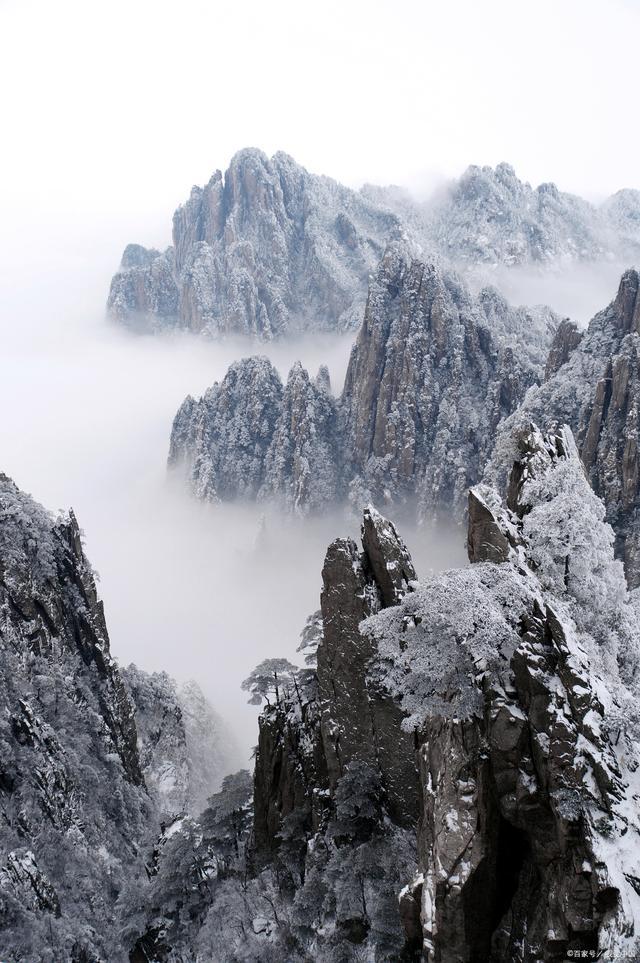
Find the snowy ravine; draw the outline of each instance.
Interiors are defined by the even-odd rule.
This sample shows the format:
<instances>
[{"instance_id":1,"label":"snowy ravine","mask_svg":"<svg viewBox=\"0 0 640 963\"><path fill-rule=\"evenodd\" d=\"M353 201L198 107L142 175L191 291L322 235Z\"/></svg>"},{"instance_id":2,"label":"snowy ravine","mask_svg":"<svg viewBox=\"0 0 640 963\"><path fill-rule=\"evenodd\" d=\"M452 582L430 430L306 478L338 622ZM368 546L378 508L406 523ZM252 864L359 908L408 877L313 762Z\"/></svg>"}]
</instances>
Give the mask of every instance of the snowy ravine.
<instances>
[{"instance_id":1,"label":"snowy ravine","mask_svg":"<svg viewBox=\"0 0 640 963\"><path fill-rule=\"evenodd\" d=\"M321 612L308 620L302 647L312 664L295 672L282 660L267 660L253 676L252 691L264 697L253 781L246 772L229 778L200 818L180 823L159 851L152 875L130 900L130 935L138 937L132 961L286 961L426 960L432 963L511 963L564 960L584 951L611 962L640 955L640 845L638 764L640 631L634 596L629 594L602 503L589 487L571 432L565 427L546 434L531 424L515 438L516 457L504 501L495 489L480 485L469 493L468 567L420 581L396 528L370 507L364 513L361 551L351 539L338 539L329 547L324 564Z\"/></svg>"},{"instance_id":2,"label":"snowy ravine","mask_svg":"<svg viewBox=\"0 0 640 963\"><path fill-rule=\"evenodd\" d=\"M400 189L368 186L357 192L326 177L311 174L281 151L270 158L257 149L245 149L234 155L224 176L218 169L204 188L194 187L188 200L173 215L173 244L162 252L132 243L125 249L119 271L113 278L108 301L109 314L120 322L159 330L176 326L211 336L248 334L267 341L300 331L335 331L357 327L364 304L368 279L389 243L405 238L420 246L431 261L436 257L474 275L499 266L565 267L571 262L604 263L612 259L633 261L640 253L640 191L621 190L598 207L545 183L535 189L519 180L509 164L481 168L473 166L427 204L417 202Z\"/></svg>"},{"instance_id":3,"label":"snowy ravine","mask_svg":"<svg viewBox=\"0 0 640 963\"><path fill-rule=\"evenodd\" d=\"M54 518L4 476L0 475L0 932L0 952L6 961L93 963L120 963L129 959L129 946L123 928L122 886L139 887L153 865L154 851L163 841L161 826L200 809L232 764L233 744L195 683L178 690L168 676L148 675L132 666L123 674L110 655L107 629L92 570L84 554L80 531L73 514Z\"/></svg>"}]
</instances>

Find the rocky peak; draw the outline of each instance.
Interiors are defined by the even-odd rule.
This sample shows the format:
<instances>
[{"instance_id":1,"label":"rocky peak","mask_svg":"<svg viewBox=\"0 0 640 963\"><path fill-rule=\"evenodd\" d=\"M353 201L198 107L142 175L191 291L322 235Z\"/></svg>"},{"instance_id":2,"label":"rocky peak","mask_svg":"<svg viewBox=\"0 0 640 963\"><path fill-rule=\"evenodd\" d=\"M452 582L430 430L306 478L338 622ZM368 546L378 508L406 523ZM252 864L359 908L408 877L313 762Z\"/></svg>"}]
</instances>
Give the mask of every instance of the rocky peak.
<instances>
[{"instance_id":1,"label":"rocky peak","mask_svg":"<svg viewBox=\"0 0 640 963\"><path fill-rule=\"evenodd\" d=\"M316 511L338 500L342 483L337 404L328 391L329 376L326 367L318 380L312 381L300 362L296 362L289 373L282 399L282 406L265 459L265 481L260 493L262 498L274 498L287 508L299 514Z\"/></svg>"},{"instance_id":2,"label":"rocky peak","mask_svg":"<svg viewBox=\"0 0 640 963\"><path fill-rule=\"evenodd\" d=\"M338 500L343 485L342 476L338 406L330 391L329 371L323 366L314 381L298 361L294 364L283 387L279 374L267 359L253 357L232 365L222 382L211 387L200 400L186 398L174 419L169 452L169 465L185 471L189 486L198 497L210 500L237 498L273 499L286 508L300 514L319 510Z\"/></svg>"},{"instance_id":3,"label":"rocky peak","mask_svg":"<svg viewBox=\"0 0 640 963\"><path fill-rule=\"evenodd\" d=\"M124 323L145 322L155 326L179 326L211 335L244 333L267 340L301 329L341 330L356 324L364 300L368 275L374 268L388 240L400 233L400 220L387 209L329 179L312 175L282 152L270 158L257 149L245 149L233 156L225 175L217 170L204 188L194 187L187 202L175 212L173 220L173 247L161 255L136 246L136 256L124 256L119 273L113 278L108 304L110 313Z\"/></svg>"},{"instance_id":4,"label":"rocky peak","mask_svg":"<svg viewBox=\"0 0 640 963\"><path fill-rule=\"evenodd\" d=\"M615 321L619 326L619 330L624 334L632 332L640 335L640 299L638 295L640 284L640 277L637 270L628 270L622 276L616 298L613 304Z\"/></svg>"},{"instance_id":5,"label":"rocky peak","mask_svg":"<svg viewBox=\"0 0 640 963\"><path fill-rule=\"evenodd\" d=\"M363 518L362 550L349 538L330 544L323 568L322 612L310 618L304 634L317 643L317 669L279 671L277 694L262 711L254 783L254 824L247 826L245 799L221 794L192 830L183 832L160 859L148 921L166 920L164 954L221 958L230 950L239 959L422 959L450 963L563 960L585 952L611 959L638 956L634 921L639 913L640 841L636 789L640 631L613 553L613 539L601 505L589 486L567 427L544 432L532 424L518 438L510 507L487 485L473 489L469 537L473 564L419 581L395 526L370 507ZM180 907L189 899L189 914L175 912L176 873L186 883L196 855L208 887L178 886ZM220 812L229 814L241 833L219 823Z\"/></svg>"},{"instance_id":6,"label":"rocky peak","mask_svg":"<svg viewBox=\"0 0 640 963\"><path fill-rule=\"evenodd\" d=\"M635 698L621 678L626 660L637 663L638 631L626 622L624 598L617 601L620 636L602 646L596 621L585 635L582 613L586 605L597 612L598 599L565 595L562 581L553 583L554 561L537 550L546 537L541 519L563 517L567 532L558 532L558 542L570 546L569 570L585 558L592 577L608 580L607 566L613 571L612 543L602 520L590 515L593 499L567 428L546 435L534 426L520 441L520 464L515 467L516 515L487 487L473 490L469 516L470 569L444 573L419 586L396 607L377 613L361 627L376 653L372 662L408 715L404 727L417 730L422 809L418 830L419 868L401 896L401 911L407 935L420 928L424 958L449 963L465 960L562 959L581 951L605 954L606 959L637 948L627 925L638 899L632 883L639 827L633 811L633 722L625 728L626 749L620 750L618 723L607 725L608 711L620 718ZM584 511L590 517L577 541L571 528ZM625 656L612 663L607 647L613 643Z\"/></svg>"},{"instance_id":7,"label":"rocky peak","mask_svg":"<svg viewBox=\"0 0 640 963\"><path fill-rule=\"evenodd\" d=\"M487 478L496 477L496 468L504 477L513 458L513 438L526 431L531 420L548 428L554 424L566 423L570 426L592 487L605 503L608 519L616 534L616 551L623 561L630 586L636 586L640 577L640 525L637 507L640 499L640 474L635 442L638 418L637 391L640 380L638 329L640 318L639 276L636 270L628 270L622 276L616 296L609 306L597 314L581 336L568 324L560 325L551 351L545 382L528 393L519 409L501 425Z\"/></svg>"},{"instance_id":8,"label":"rocky peak","mask_svg":"<svg viewBox=\"0 0 640 963\"><path fill-rule=\"evenodd\" d=\"M374 578L379 588L383 605L393 605L398 603L411 588L417 577L410 554L392 522L381 516L371 504L363 512L362 537L363 549Z\"/></svg>"},{"instance_id":9,"label":"rocky peak","mask_svg":"<svg viewBox=\"0 0 640 963\"><path fill-rule=\"evenodd\" d=\"M576 324L565 318L559 325L553 338L545 368L545 380L547 380L559 370L568 360L572 352L581 343L583 332L579 331Z\"/></svg>"},{"instance_id":10,"label":"rocky peak","mask_svg":"<svg viewBox=\"0 0 640 963\"><path fill-rule=\"evenodd\" d=\"M228 498L256 498L264 482L265 460L282 410L283 386L278 372L266 357L252 357L233 363L222 382L214 384L198 402L188 396L177 413L172 429L169 456L169 467L183 471L190 487L199 498L212 501Z\"/></svg>"},{"instance_id":11,"label":"rocky peak","mask_svg":"<svg viewBox=\"0 0 640 963\"><path fill-rule=\"evenodd\" d=\"M364 319L351 355L342 398L348 435L346 447L352 458L352 472L362 478L362 486L378 499L405 498L418 491L423 513L430 516L460 506L488 455L498 422L518 405L529 385L537 380L540 362L529 360L537 354L532 339L537 336L536 324L522 324L501 298L487 291L476 301L455 276L417 258L399 244L389 248L371 285ZM506 318L511 320L511 341L503 337Z\"/></svg>"},{"instance_id":12,"label":"rocky peak","mask_svg":"<svg viewBox=\"0 0 640 963\"><path fill-rule=\"evenodd\" d=\"M410 244L390 244L371 283L364 318L350 358L341 399L331 397L328 372L322 367L314 383L300 365L293 366L284 389L274 387L265 393L270 410L252 478L261 478L257 488L247 485L245 475L236 474L235 489L219 484L220 461L231 467L235 457L244 458L245 438L253 439L257 420L252 388L245 378L237 379L239 396L246 392L246 400L234 402L234 431L226 430L226 413L220 410L224 386L214 386L199 403L186 398L174 422L169 460L187 462L194 490L202 497L235 497L257 492L259 498L274 498L298 514L320 510L350 498L358 511L372 499L382 503L419 499L422 516L446 514L463 506L468 485L476 482L491 451L499 422L517 407L529 386L540 380L553 323L548 313L512 308L495 289L485 288L475 299L457 277L420 258Z\"/></svg>"}]
</instances>

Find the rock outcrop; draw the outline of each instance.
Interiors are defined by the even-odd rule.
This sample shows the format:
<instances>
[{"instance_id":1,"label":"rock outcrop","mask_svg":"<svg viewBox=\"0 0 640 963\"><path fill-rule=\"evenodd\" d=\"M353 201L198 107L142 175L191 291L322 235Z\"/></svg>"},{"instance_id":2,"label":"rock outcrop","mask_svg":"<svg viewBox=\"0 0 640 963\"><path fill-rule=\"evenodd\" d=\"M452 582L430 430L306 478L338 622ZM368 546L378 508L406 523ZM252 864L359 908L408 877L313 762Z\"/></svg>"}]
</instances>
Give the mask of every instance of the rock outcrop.
<instances>
[{"instance_id":1,"label":"rock outcrop","mask_svg":"<svg viewBox=\"0 0 640 963\"><path fill-rule=\"evenodd\" d=\"M529 392L522 406L502 425L488 474L489 480L503 478L513 457L513 434L532 420L544 425L565 422L571 426L591 485L606 505L608 519L616 534L616 552L624 562L629 584L634 587L640 583L640 483L637 452L638 400L640 389L639 351L640 340L640 276L636 270L629 270L622 277L616 298L608 307L595 316L581 338L566 325L559 329L549 361L545 383Z\"/></svg>"},{"instance_id":2,"label":"rock outcrop","mask_svg":"<svg viewBox=\"0 0 640 963\"><path fill-rule=\"evenodd\" d=\"M201 498L255 497L274 500L297 513L319 511L351 498L358 510L372 498L380 503L419 499L423 516L434 516L461 509L469 485L477 481L491 452L498 424L520 404L528 387L540 381L556 319L552 312L511 308L495 289L484 289L477 298L472 297L459 280L414 256L406 245L390 245L371 284L363 323L353 348L341 398L332 398L324 371L313 382L298 364L292 369L285 388L267 359L249 358L232 366L222 383L211 388L199 402L188 397L175 417L168 462L186 464L190 488Z\"/></svg>"},{"instance_id":3,"label":"rock outcrop","mask_svg":"<svg viewBox=\"0 0 640 963\"><path fill-rule=\"evenodd\" d=\"M265 463L283 408L283 386L277 371L266 357L254 357L234 363L220 384L214 384L199 401L187 396L176 416L171 435L169 465L184 472L190 486L197 497L212 501L237 498L257 498L265 482Z\"/></svg>"},{"instance_id":4,"label":"rock outcrop","mask_svg":"<svg viewBox=\"0 0 640 963\"><path fill-rule=\"evenodd\" d=\"M261 713L251 816L246 795L229 784L193 828L179 829L159 857L157 873L149 884L153 920L163 920L164 960L176 955L231 960L424 960L433 963L512 963L537 960L561 961L583 953L605 959L636 958L640 950L635 924L640 908L640 827L637 783L639 626L600 500L589 487L571 432L565 427L546 434L530 424L515 439L517 455L504 499L485 484L471 490L468 540L471 566L419 581L395 527L371 508L364 515L361 552L352 540L339 539L329 547L323 571L322 611L305 626L304 650L317 647L317 662L271 687L277 697ZM188 887L189 867L197 865L203 885Z\"/></svg>"},{"instance_id":5,"label":"rock outcrop","mask_svg":"<svg viewBox=\"0 0 640 963\"><path fill-rule=\"evenodd\" d=\"M275 500L289 511L300 514L321 510L339 500L343 491L341 437L338 406L330 391L328 370L323 366L313 381L299 363L294 364L284 387L277 371L268 359L254 356L233 364L222 382L211 387L200 400L185 399L174 420L170 443L169 466L184 473L189 488L199 498L211 501L238 499Z\"/></svg>"},{"instance_id":6,"label":"rock outcrop","mask_svg":"<svg viewBox=\"0 0 640 963\"><path fill-rule=\"evenodd\" d=\"M510 308L497 292L485 289L475 300L456 278L412 256L399 246L389 248L370 290L365 316L350 359L342 399L346 429L346 450L350 455L354 494L362 487L379 503L410 497L417 492L422 515L435 515L461 509L469 486L477 481L492 449L498 423L518 406L528 387L538 381L554 318Z\"/></svg>"},{"instance_id":7,"label":"rock outcrop","mask_svg":"<svg viewBox=\"0 0 640 963\"><path fill-rule=\"evenodd\" d=\"M149 324L157 328L176 326L213 335L244 334L267 340L300 330L343 330L358 322L365 296L368 276L377 263L388 240L401 235L400 221L393 213L332 180L310 174L283 152L270 157L253 148L235 154L225 175L217 170L204 188L193 187L189 200L173 214L173 246L161 253L129 244L111 286L107 308L113 317L128 324Z\"/></svg>"},{"instance_id":8,"label":"rock outcrop","mask_svg":"<svg viewBox=\"0 0 640 963\"><path fill-rule=\"evenodd\" d=\"M638 660L638 626L629 617L629 606L612 553L613 537L586 482L568 429L549 437L532 428L520 439L521 454L515 466L508 507L485 491L473 491L469 543L472 568L456 573L446 573L419 587L396 608L379 614L362 626L378 649L381 675L408 715L406 724L418 732L422 808L418 833L419 868L401 900L408 933L421 921L424 958L442 963L466 961L562 960L584 951L608 960L639 952L633 924L637 901L638 822L635 812L634 722L623 717L634 706ZM617 607L619 629L610 636L608 614L597 611L598 598L588 601L582 582L595 572L609 583L608 605ZM541 531L540 524L555 517L554 510L564 511L563 533ZM591 543L585 543L581 516L590 512ZM588 556L581 568L580 552Z\"/></svg>"},{"instance_id":9,"label":"rock outcrop","mask_svg":"<svg viewBox=\"0 0 640 963\"><path fill-rule=\"evenodd\" d=\"M211 728L213 713L191 687L178 693L168 677L150 676L133 668L122 674L112 657L103 608L73 512L54 518L4 476L0 475L0 896L0 924L3 958L14 960L126 963L131 946L123 932L123 919L130 911L130 903L122 897L127 886L136 891L151 870L153 848L170 807L164 805L171 793L156 792L169 745L180 748L186 797L200 808L203 794L213 790L212 770L224 752ZM137 705L131 694L132 683L137 696L143 689L149 699Z\"/></svg>"},{"instance_id":10,"label":"rock outcrop","mask_svg":"<svg viewBox=\"0 0 640 963\"><path fill-rule=\"evenodd\" d=\"M3 653L0 674L0 803L3 815L0 831L0 922L4 957L14 959L125 960L115 916L115 898L125 874L140 875L145 866L138 847L154 814L144 789L133 708L119 672L110 655L104 615L91 570L83 552L79 528L73 514L55 520L4 476L0 476L0 645Z\"/></svg>"}]
</instances>

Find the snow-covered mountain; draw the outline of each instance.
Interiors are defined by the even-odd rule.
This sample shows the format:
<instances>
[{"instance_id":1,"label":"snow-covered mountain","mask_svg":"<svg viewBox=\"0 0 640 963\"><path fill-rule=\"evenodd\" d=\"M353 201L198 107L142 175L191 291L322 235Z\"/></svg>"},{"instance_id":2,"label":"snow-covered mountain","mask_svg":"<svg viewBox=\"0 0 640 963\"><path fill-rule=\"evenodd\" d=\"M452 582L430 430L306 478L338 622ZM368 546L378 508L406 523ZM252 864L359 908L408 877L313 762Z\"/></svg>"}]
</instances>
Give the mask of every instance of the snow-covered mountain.
<instances>
[{"instance_id":1,"label":"snow-covered mountain","mask_svg":"<svg viewBox=\"0 0 640 963\"><path fill-rule=\"evenodd\" d=\"M252 789L246 773L228 780L197 823L178 829L158 856L157 870L139 895L139 938L150 958L229 961L436 960L446 963L478 959L492 963L529 959L562 960L586 951L608 960L637 957L640 947L634 923L640 909L640 829L637 786L639 626L600 500L591 492L568 427L547 435L532 427L520 434L506 505L496 490L481 485L469 494L469 566L420 581L395 527L371 508L364 513L361 551L351 539L338 539L329 547L323 568L322 617L316 667L277 678L261 719Z\"/></svg>"},{"instance_id":2,"label":"snow-covered mountain","mask_svg":"<svg viewBox=\"0 0 640 963\"><path fill-rule=\"evenodd\" d=\"M429 234L441 254L462 265L486 265L561 264L572 261L596 261L606 258L637 257L640 253L640 191L622 190L597 207L577 196L559 191L554 183L544 183L535 188L519 180L510 164L502 163L495 168L472 166L434 200L428 211Z\"/></svg>"},{"instance_id":3,"label":"snow-covered mountain","mask_svg":"<svg viewBox=\"0 0 640 963\"><path fill-rule=\"evenodd\" d=\"M0 476L0 905L1 953L6 960L124 963L130 956L122 932L123 919L118 900L125 884L135 889L146 876L168 807L157 796L155 775L161 771L168 754L183 764L182 782L183 798L170 800L198 810L223 777L228 748L217 743L225 735L214 712L192 686L178 693L169 679L128 669L125 679L111 656L103 609L74 514L53 518L5 476ZM157 738L152 719L172 719L173 734ZM129 694L134 681L136 694L144 689L145 703L137 709ZM175 712L179 701L183 724Z\"/></svg>"},{"instance_id":4,"label":"snow-covered mountain","mask_svg":"<svg viewBox=\"0 0 640 963\"><path fill-rule=\"evenodd\" d=\"M476 481L491 452L498 423L518 406L529 386L541 380L551 338L559 321L550 310L511 308L495 289L486 288L474 298L455 276L417 258L405 244L390 245L370 285L364 319L351 355L341 398L331 396L325 371L313 379L297 364L284 387L274 366L265 358L248 358L233 365L222 382L209 389L199 401L187 397L176 416L171 437L169 463L185 470L189 486L198 497L212 500L234 498L273 499L300 513L321 509L352 496L354 502L403 500L418 495L424 516L462 507L468 486Z\"/></svg>"},{"instance_id":5,"label":"snow-covered mountain","mask_svg":"<svg viewBox=\"0 0 640 963\"><path fill-rule=\"evenodd\" d=\"M326 551L320 609L303 629L304 669L268 658L255 673L255 693L268 700L260 718L254 771L226 776L201 813L169 815L179 806L202 797L202 781L178 795L193 773L219 765L220 752L208 730L217 720L194 685L182 692L164 675L147 676L131 666L123 677L111 657L103 613L73 515L55 520L3 476L0 486L0 641L2 648L0 762L0 917L5 957L18 960L117 963L333 961L470 960L566 959L583 950L614 961L640 954L634 923L640 911L640 831L637 781L640 630L637 595L628 591L602 501L591 489L569 427L546 433L529 424L514 437L515 460L504 492L481 483L469 493L469 566L420 580L395 526L370 506L363 517L361 550L352 539L337 539Z\"/></svg>"},{"instance_id":6,"label":"snow-covered mountain","mask_svg":"<svg viewBox=\"0 0 640 963\"><path fill-rule=\"evenodd\" d=\"M271 159L257 149L244 149L234 156L225 175L217 170L205 188L193 187L189 200L173 214L173 245L162 252L132 244L126 247L118 273L113 277L108 302L109 314L121 322L161 329L174 326L214 336L241 334L268 340L301 331L332 331L356 328L361 318L369 279L389 243L404 238L419 246L423 259L440 258L464 271L500 265L561 266L571 261L597 262L608 258L635 260L640 252L640 191L623 189L599 207L546 183L534 188L518 179L511 166L472 167L428 203L418 203L401 189L367 186L358 192L305 170L286 154L276 153Z\"/></svg>"},{"instance_id":7,"label":"snow-covered mountain","mask_svg":"<svg viewBox=\"0 0 640 963\"><path fill-rule=\"evenodd\" d=\"M381 257L388 240L401 235L401 223L394 214L330 179L310 174L287 155L279 152L270 159L259 150L247 149L235 154L225 175L217 170L205 188L194 187L188 201L173 214L173 246L162 253L132 244L125 250L119 272L113 278L107 306L112 316L128 323L150 322L157 327L174 325L213 335L248 334L266 340L302 330L341 330L357 324L366 294L367 279Z\"/></svg>"}]
</instances>

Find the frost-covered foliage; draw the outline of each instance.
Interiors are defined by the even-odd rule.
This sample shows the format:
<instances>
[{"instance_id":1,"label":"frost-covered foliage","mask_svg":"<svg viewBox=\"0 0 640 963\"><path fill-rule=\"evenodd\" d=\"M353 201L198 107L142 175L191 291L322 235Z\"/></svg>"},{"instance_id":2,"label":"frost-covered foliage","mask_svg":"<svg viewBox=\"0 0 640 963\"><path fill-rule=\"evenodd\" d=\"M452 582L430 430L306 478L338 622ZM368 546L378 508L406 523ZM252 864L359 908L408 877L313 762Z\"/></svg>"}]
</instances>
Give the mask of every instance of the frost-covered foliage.
<instances>
[{"instance_id":1,"label":"frost-covered foliage","mask_svg":"<svg viewBox=\"0 0 640 963\"><path fill-rule=\"evenodd\" d=\"M606 522L604 505L589 486L576 451L573 457L558 460L542 477L528 478L522 487L522 502L527 508L522 527L528 559L538 575L542 586L558 596L569 595L575 602L575 616L583 628L599 636L600 627L618 611L626 595L626 587L622 564L613 558L614 532Z\"/></svg>"},{"instance_id":2,"label":"frost-covered foliage","mask_svg":"<svg viewBox=\"0 0 640 963\"><path fill-rule=\"evenodd\" d=\"M54 518L4 476L0 476L0 863L0 926L2 959L38 963L128 963L131 946L122 927L131 911L124 893L141 891L157 863L152 851L164 820L176 809L199 810L220 781L229 762L229 737L194 682L179 688L164 673L150 676L133 666L122 674L110 655L108 634L92 571L84 554L80 531L72 513ZM161 847L175 831L175 824L161 834Z\"/></svg>"},{"instance_id":3,"label":"frost-covered foliage","mask_svg":"<svg viewBox=\"0 0 640 963\"><path fill-rule=\"evenodd\" d=\"M321 369L314 383L298 361L291 369L284 392L282 407L265 461L265 476L261 497L274 498L288 509L300 514L316 511L339 500L342 485L340 441L337 405L330 392L326 370Z\"/></svg>"},{"instance_id":4,"label":"frost-covered foliage","mask_svg":"<svg viewBox=\"0 0 640 963\"><path fill-rule=\"evenodd\" d=\"M317 649L322 639L323 629L322 613L319 609L308 617L300 637L300 643L296 650L303 653L306 665L314 667L317 661Z\"/></svg>"},{"instance_id":5,"label":"frost-covered foliage","mask_svg":"<svg viewBox=\"0 0 640 963\"><path fill-rule=\"evenodd\" d=\"M635 600L628 595L620 566L613 554L613 532L604 520L604 508L590 489L568 428L546 435L533 426L519 441L520 456L510 478L508 507L484 487L476 493L470 520L473 565L467 570L446 572L422 583L397 604L370 617L360 626L375 654L369 673L370 685L390 691L405 713L404 728L414 731L419 750L424 808L420 829L420 876L405 890L405 905L420 915L425 948L446 961L464 958L470 950L491 961L517 958L518 945L551 959L553 951L566 955L587 944L610 960L640 950L629 921L637 917L639 903L634 881L640 865L640 824L637 817L637 758L640 637ZM506 837L521 866L512 890L505 891L500 852ZM589 875L579 881L565 866L566 859ZM476 925L479 918L494 918L490 927ZM481 561L486 558L502 553L503 562Z\"/></svg>"},{"instance_id":6,"label":"frost-covered foliage","mask_svg":"<svg viewBox=\"0 0 640 963\"><path fill-rule=\"evenodd\" d=\"M558 333L559 343L553 345L550 357L556 359L545 382L529 390L520 406L499 427L495 448L486 472L487 480L501 487L517 452L517 436L532 420L545 428L557 423L567 423L573 431L591 487L605 504L607 518L616 535L616 553L623 561L630 586L636 586L640 578L640 476L637 440L640 416L638 405L640 381L640 277L637 271L627 271L622 277L617 295L610 305L593 318L581 339L565 342L572 333L564 326Z\"/></svg>"},{"instance_id":7,"label":"frost-covered foliage","mask_svg":"<svg viewBox=\"0 0 640 963\"><path fill-rule=\"evenodd\" d=\"M330 506L339 498L341 487L341 459L337 404L330 392L330 382L325 368L313 382L299 363L294 364L284 388L275 367L264 357L252 357L232 365L222 382L209 389L199 401L187 398L176 415L171 436L169 464L184 471L190 487L196 496L205 500L257 498L264 501L274 500L286 509L301 515Z\"/></svg>"},{"instance_id":8,"label":"frost-covered foliage","mask_svg":"<svg viewBox=\"0 0 640 963\"><path fill-rule=\"evenodd\" d=\"M405 714L404 726L409 732L422 724L426 715L435 714L447 718L467 719L481 709L481 694L469 681L489 667L495 670L511 655L519 639L518 630L519 622L536 597L536 585L532 579L517 571L489 564L479 564L467 569L449 570L421 583L403 602L402 606L389 608L365 621L362 631L375 642L378 662L372 670L372 677L395 695Z\"/></svg>"},{"instance_id":9,"label":"frost-covered foliage","mask_svg":"<svg viewBox=\"0 0 640 963\"><path fill-rule=\"evenodd\" d=\"M160 839L155 856L155 870L146 886L125 892L121 901L131 908L125 925L128 939L151 956L169 960L225 961L241 963L316 960L320 962L370 960L398 960L404 939L397 910L397 896L404 873L415 864L415 833L390 826L385 816L377 773L356 763L347 770L338 787L334 815L314 831L303 810L294 809L283 822L277 835L278 845L267 861L255 859L252 826L252 782L246 772L225 779L222 787L196 822L183 821L168 830ZM285 713L290 727L302 723L291 706L267 709L271 721Z\"/></svg>"},{"instance_id":10,"label":"frost-covered foliage","mask_svg":"<svg viewBox=\"0 0 640 963\"><path fill-rule=\"evenodd\" d=\"M477 709L481 691L468 683L479 673L499 670L501 662L510 659L520 639L522 621L535 603L553 605L566 614L603 673L621 673L625 681L635 679L640 653L640 633L633 614L621 563L614 558L614 533L605 520L605 506L590 488L569 429L560 429L558 451L534 425L520 443L526 452L514 472L518 487L511 513L492 490L480 485L477 495L494 515L512 546L513 565L478 563L469 569L448 571L420 584L401 606L388 609L366 620L363 631L374 641L380 658L375 677L392 691L407 713L406 728L414 728L428 710L446 717L468 718Z\"/></svg>"},{"instance_id":11,"label":"frost-covered foliage","mask_svg":"<svg viewBox=\"0 0 640 963\"><path fill-rule=\"evenodd\" d=\"M154 796L157 807L166 819L185 814L195 815L203 809L209 796L219 789L223 776L233 769L238 753L233 736L203 694L196 682L192 680L180 686L166 673L146 673L131 664L122 673L134 707L141 765L147 787Z\"/></svg>"},{"instance_id":12,"label":"frost-covered foliage","mask_svg":"<svg viewBox=\"0 0 640 963\"><path fill-rule=\"evenodd\" d=\"M292 688L296 667L285 658L270 658L261 662L242 683L241 689L250 693L249 704L260 705L263 701L270 702L270 697L275 699L277 703L289 693Z\"/></svg>"}]
</instances>

